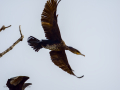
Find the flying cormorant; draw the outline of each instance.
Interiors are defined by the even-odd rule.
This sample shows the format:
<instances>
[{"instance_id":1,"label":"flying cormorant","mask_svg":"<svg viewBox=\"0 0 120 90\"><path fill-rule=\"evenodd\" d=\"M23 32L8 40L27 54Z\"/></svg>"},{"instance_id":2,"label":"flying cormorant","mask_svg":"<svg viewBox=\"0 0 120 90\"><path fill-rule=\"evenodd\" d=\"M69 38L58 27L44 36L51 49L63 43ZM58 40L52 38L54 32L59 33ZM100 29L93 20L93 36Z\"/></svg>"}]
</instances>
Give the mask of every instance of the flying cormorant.
<instances>
[{"instance_id":1,"label":"flying cormorant","mask_svg":"<svg viewBox=\"0 0 120 90\"><path fill-rule=\"evenodd\" d=\"M41 18L41 23L45 33L45 35L47 39L48 40L39 40L32 36L29 37L27 43L28 41L28 43L34 50L38 52L41 48L45 48L51 50L50 53L51 59L53 63L63 70L69 73L70 74L77 76L73 73L73 71L70 66L68 62L67 57L65 53L65 50L68 50L75 54L84 56L86 56L81 53L81 52L74 48L66 45L64 41L62 40L59 28L57 23L57 19L58 15L56 15L57 8L58 4L61 0L48 0L42 13ZM84 75L80 77L77 78L82 78Z\"/></svg>"}]
</instances>

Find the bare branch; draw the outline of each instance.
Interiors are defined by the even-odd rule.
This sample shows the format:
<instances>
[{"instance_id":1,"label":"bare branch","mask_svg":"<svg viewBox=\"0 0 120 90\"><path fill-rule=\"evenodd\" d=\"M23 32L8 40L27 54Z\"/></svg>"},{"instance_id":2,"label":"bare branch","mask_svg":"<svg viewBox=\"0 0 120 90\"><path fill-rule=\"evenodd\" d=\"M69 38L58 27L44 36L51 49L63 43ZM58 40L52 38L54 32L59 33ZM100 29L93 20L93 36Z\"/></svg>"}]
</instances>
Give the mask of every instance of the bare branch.
<instances>
[{"instance_id":1,"label":"bare branch","mask_svg":"<svg viewBox=\"0 0 120 90\"><path fill-rule=\"evenodd\" d=\"M0 33L3 29L4 31L7 27L8 28L12 26L10 25L6 27L3 25L0 29Z\"/></svg>"},{"instance_id":2,"label":"bare branch","mask_svg":"<svg viewBox=\"0 0 120 90\"><path fill-rule=\"evenodd\" d=\"M24 36L22 34L21 30L21 26L19 26L19 29L21 37L14 43L13 44L12 46L11 46L3 52L1 54L0 52L0 57L1 57L8 52L13 49L13 47L21 41L23 40ZM7 28L8 28L8 27L7 26Z\"/></svg>"}]
</instances>

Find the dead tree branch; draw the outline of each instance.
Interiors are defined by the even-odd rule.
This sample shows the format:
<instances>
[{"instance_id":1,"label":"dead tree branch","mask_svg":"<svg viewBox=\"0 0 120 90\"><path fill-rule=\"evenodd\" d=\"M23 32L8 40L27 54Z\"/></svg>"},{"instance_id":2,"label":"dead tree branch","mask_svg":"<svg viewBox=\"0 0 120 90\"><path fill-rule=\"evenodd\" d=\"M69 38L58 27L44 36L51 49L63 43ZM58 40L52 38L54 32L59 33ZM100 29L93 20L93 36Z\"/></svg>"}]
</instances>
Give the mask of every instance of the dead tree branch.
<instances>
[{"instance_id":1,"label":"dead tree branch","mask_svg":"<svg viewBox=\"0 0 120 90\"><path fill-rule=\"evenodd\" d=\"M13 47L21 41L23 40L24 36L22 34L21 30L21 26L19 26L19 29L21 37L14 43L13 44L12 46L11 46L3 52L1 54L0 52L0 57L1 57L8 52L13 49ZM10 27L9 25L8 27L4 27L6 28Z\"/></svg>"},{"instance_id":2,"label":"dead tree branch","mask_svg":"<svg viewBox=\"0 0 120 90\"><path fill-rule=\"evenodd\" d=\"M4 31L7 27L8 28L12 26L10 25L6 27L3 25L0 29L0 33L3 29Z\"/></svg>"}]
</instances>

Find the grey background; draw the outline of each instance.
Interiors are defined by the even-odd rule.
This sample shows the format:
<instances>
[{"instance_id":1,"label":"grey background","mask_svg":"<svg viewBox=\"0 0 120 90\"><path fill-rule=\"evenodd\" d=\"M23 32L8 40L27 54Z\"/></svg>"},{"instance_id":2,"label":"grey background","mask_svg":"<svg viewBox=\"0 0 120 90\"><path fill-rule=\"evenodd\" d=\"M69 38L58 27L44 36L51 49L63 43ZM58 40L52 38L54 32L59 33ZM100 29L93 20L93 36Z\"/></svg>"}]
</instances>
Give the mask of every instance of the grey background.
<instances>
[{"instance_id":1,"label":"grey background","mask_svg":"<svg viewBox=\"0 0 120 90\"><path fill-rule=\"evenodd\" d=\"M45 35L40 21L42 12L45 4L47 0L0 0L1 5L0 6L0 28L3 25L7 26L12 24L12 26L4 31L0 32L0 52L2 52L14 43L20 36L19 29L19 25L21 25L21 29L24 36L24 40L15 46L13 50L4 55L0 60L0 90L9 90L5 86L8 78L21 75L29 76L31 78L26 82L31 82L33 85L25 89L28 90L120 90L120 47L119 49L120 43L120 0L63 0L59 3L57 11L58 17L58 22L60 30L62 37L66 44L75 48L76 48L86 55L86 57L80 56L81 55L76 55L66 50L67 57L70 64L74 72L78 76L85 75L85 78L79 79L63 71L52 63L51 58L50 60L49 50L45 49L41 49L38 53L33 50L27 43L27 39L30 35L34 36L39 39L45 39Z\"/></svg>"}]
</instances>

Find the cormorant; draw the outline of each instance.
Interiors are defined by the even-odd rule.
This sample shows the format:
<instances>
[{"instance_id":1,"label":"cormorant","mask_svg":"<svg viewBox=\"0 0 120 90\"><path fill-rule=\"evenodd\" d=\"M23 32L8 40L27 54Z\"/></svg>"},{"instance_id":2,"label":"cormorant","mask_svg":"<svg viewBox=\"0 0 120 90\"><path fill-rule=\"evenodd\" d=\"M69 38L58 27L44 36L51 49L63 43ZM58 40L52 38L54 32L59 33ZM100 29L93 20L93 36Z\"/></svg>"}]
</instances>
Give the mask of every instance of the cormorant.
<instances>
[{"instance_id":1,"label":"cormorant","mask_svg":"<svg viewBox=\"0 0 120 90\"><path fill-rule=\"evenodd\" d=\"M53 63L63 70L69 73L70 74L77 76L73 73L73 71L70 66L68 62L67 57L65 53L65 50L68 50L75 54L84 56L86 56L81 53L81 52L74 48L66 45L64 41L62 40L59 28L57 23L57 19L58 15L56 15L57 8L58 4L61 0L48 0L42 13L41 18L41 23L45 33L45 35L47 39L48 40L39 40L32 36L29 37L27 43L28 41L28 43L34 50L38 52L41 48L45 48L51 50L50 53L51 58ZM82 78L84 75L80 77L77 78Z\"/></svg>"},{"instance_id":2,"label":"cormorant","mask_svg":"<svg viewBox=\"0 0 120 90\"><path fill-rule=\"evenodd\" d=\"M31 83L26 83L24 82L30 78L27 76L16 76L18 77L14 77L9 79L8 80L6 84L9 89L10 90L23 90L28 86L33 84Z\"/></svg>"}]
</instances>

